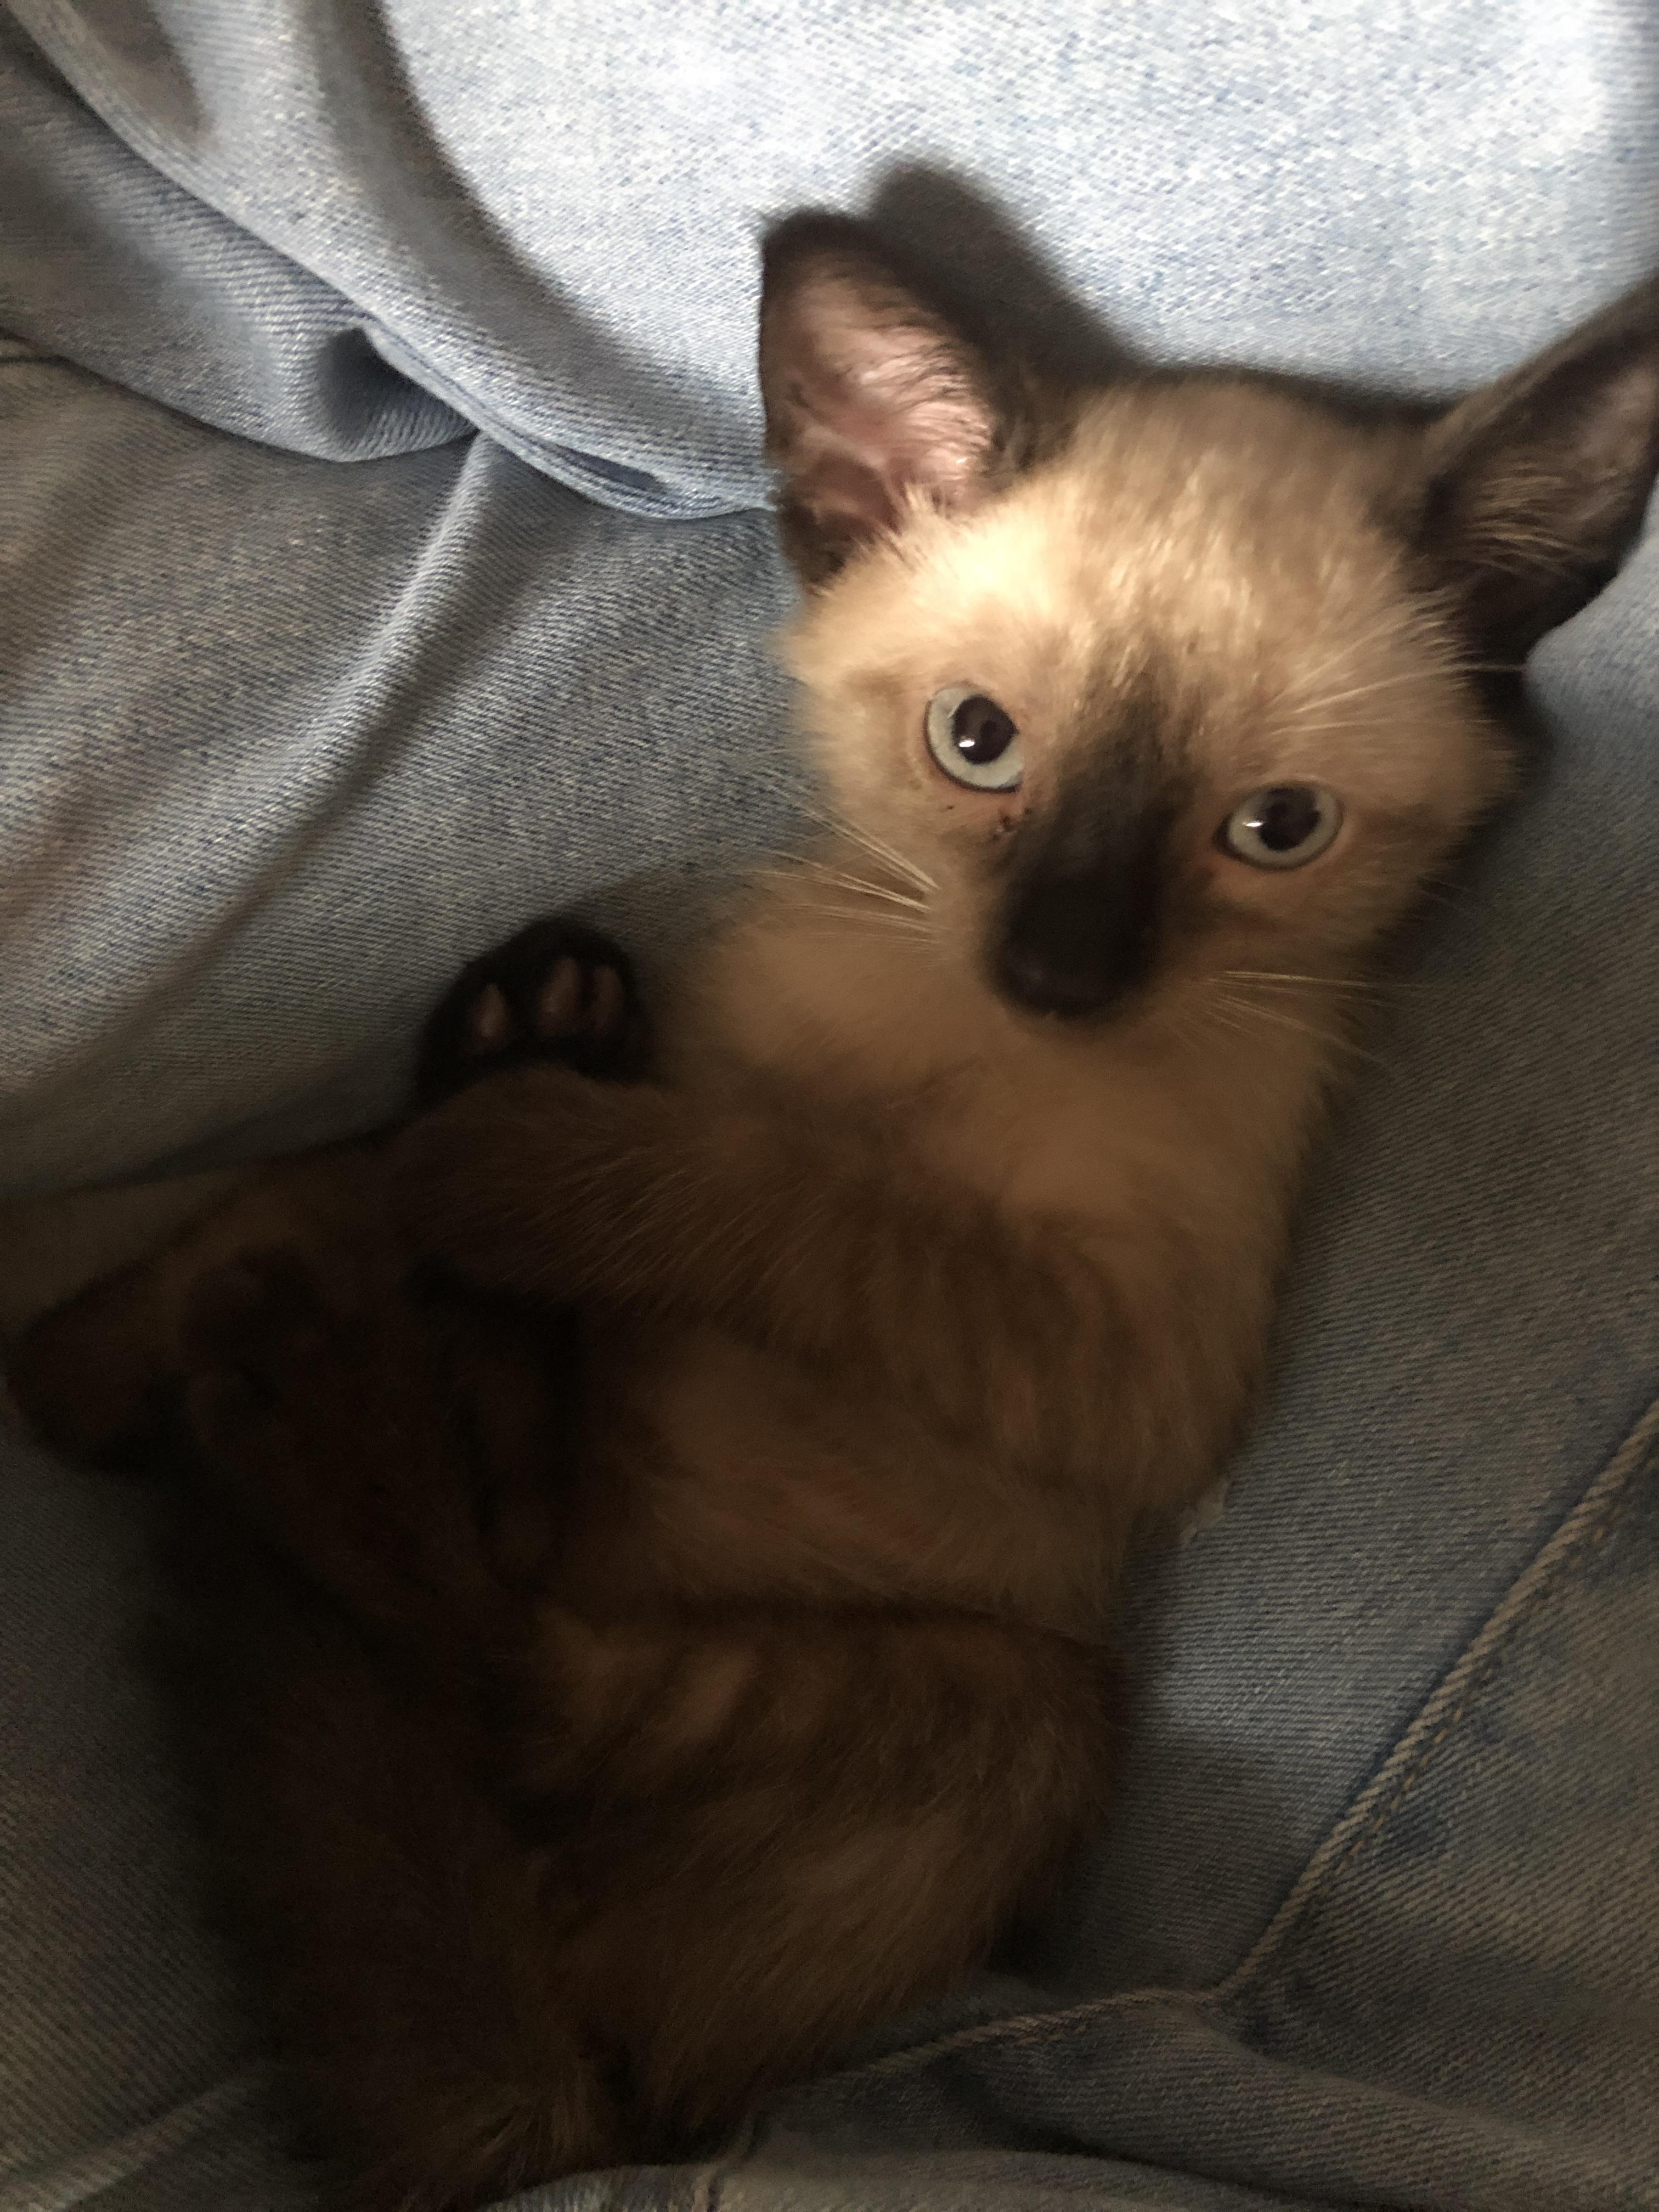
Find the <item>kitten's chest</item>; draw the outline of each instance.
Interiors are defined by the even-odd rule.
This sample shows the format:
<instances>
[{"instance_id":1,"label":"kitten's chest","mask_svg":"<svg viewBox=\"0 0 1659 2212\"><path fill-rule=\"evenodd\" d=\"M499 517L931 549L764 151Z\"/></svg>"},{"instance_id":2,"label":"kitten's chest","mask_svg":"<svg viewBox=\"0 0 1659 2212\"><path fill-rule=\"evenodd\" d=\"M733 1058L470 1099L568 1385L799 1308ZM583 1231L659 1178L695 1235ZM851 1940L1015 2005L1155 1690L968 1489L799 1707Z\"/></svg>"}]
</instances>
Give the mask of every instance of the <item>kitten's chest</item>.
<instances>
[{"instance_id":1,"label":"kitten's chest","mask_svg":"<svg viewBox=\"0 0 1659 2212\"><path fill-rule=\"evenodd\" d=\"M850 948L769 924L737 933L720 945L700 989L679 1006L666 1041L673 1085L715 1105L756 1097L819 1127L839 1123L879 1139L896 1173L908 1169L948 1200L994 1200L1013 1216L1119 1234L1127 1218L1185 1212L1199 1191L1218 1223L1259 1164L1230 1157L1251 1146L1232 1116L1217 1114L1211 1073L1139 1025L1089 1036L1013 1016L965 969L855 937Z\"/></svg>"},{"instance_id":2,"label":"kitten's chest","mask_svg":"<svg viewBox=\"0 0 1659 2212\"><path fill-rule=\"evenodd\" d=\"M1029 1480L969 1462L888 1399L876 1403L834 1375L814 1375L711 1327L648 1331L630 1323L596 1330L591 1349L595 1456L586 1471L590 1506L583 1542L613 1598L619 1559L640 1589L701 1600L921 1602L1003 1612L1078 1633L1092 1632L1103 1604L1116 1539L1109 1512L1036 1497Z\"/></svg>"}]
</instances>

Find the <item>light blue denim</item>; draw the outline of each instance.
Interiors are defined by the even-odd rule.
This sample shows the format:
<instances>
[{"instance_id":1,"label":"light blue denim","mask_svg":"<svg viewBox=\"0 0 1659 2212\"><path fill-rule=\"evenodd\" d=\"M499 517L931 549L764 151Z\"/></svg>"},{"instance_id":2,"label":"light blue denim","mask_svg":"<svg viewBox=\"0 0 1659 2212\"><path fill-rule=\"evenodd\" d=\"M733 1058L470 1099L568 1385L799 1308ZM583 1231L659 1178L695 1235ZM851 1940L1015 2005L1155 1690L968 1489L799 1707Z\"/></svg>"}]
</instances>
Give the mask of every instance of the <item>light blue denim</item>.
<instances>
[{"instance_id":1,"label":"light blue denim","mask_svg":"<svg viewBox=\"0 0 1659 2212\"><path fill-rule=\"evenodd\" d=\"M47 1188L351 1127L394 1102L420 1013L461 960L544 907L581 902L652 947L678 935L722 865L787 833L795 786L765 635L790 601L764 516L751 363L757 231L801 202L870 206L938 249L959 186L999 208L1093 317L1155 358L1245 360L1428 394L1490 375L1659 262L1659 22L1645 0L1160 0L1142 5L683 0L15 0L0 19L0 1188ZM1127 1624L1135 1714L1116 1813L1052 1912L952 2003L886 2031L832 2078L782 2100L714 2167L588 2177L529 2199L547 2212L1042 2212L1054 2205L1598 2212L1659 2207L1659 536L1651 532L1613 586L1534 658L1550 766L1437 905L1319 1181L1289 1291L1278 1382L1217 1527L1137 1575ZM0 2212L279 2212L309 2203L230 1974L202 1920L185 1811L135 1642L149 1605L145 1494L0 1441ZM1011 279L984 241L958 251L996 289Z\"/></svg>"}]
</instances>

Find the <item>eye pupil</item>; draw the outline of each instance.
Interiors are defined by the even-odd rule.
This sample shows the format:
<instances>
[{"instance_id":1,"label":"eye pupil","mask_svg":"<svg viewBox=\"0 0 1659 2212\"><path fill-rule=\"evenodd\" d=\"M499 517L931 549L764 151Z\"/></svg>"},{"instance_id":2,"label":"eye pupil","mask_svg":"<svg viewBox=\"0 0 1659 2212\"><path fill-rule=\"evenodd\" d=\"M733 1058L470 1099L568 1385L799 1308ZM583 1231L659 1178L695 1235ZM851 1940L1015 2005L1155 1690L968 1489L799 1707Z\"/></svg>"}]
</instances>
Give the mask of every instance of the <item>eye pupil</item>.
<instances>
[{"instance_id":1,"label":"eye pupil","mask_svg":"<svg viewBox=\"0 0 1659 2212\"><path fill-rule=\"evenodd\" d=\"M1306 842L1320 824L1322 811L1316 793L1306 787L1278 787L1264 792L1252 807L1247 826L1253 830L1267 850L1277 853L1291 851Z\"/></svg>"},{"instance_id":2,"label":"eye pupil","mask_svg":"<svg viewBox=\"0 0 1659 2212\"><path fill-rule=\"evenodd\" d=\"M925 726L927 747L936 765L953 783L985 793L1007 793L1019 787L1024 773L1024 746L1017 723L994 700L965 684L945 687L933 695L927 706Z\"/></svg>"},{"instance_id":3,"label":"eye pupil","mask_svg":"<svg viewBox=\"0 0 1659 2212\"><path fill-rule=\"evenodd\" d=\"M1343 806L1334 792L1314 784L1265 787L1238 805L1221 826L1217 841L1221 848L1255 868L1296 869L1317 859L1331 847L1342 827Z\"/></svg>"},{"instance_id":4,"label":"eye pupil","mask_svg":"<svg viewBox=\"0 0 1659 2212\"><path fill-rule=\"evenodd\" d=\"M970 695L957 705L951 719L951 743L962 758L975 766L991 766L1006 752L1017 732L1009 715L985 695Z\"/></svg>"}]
</instances>

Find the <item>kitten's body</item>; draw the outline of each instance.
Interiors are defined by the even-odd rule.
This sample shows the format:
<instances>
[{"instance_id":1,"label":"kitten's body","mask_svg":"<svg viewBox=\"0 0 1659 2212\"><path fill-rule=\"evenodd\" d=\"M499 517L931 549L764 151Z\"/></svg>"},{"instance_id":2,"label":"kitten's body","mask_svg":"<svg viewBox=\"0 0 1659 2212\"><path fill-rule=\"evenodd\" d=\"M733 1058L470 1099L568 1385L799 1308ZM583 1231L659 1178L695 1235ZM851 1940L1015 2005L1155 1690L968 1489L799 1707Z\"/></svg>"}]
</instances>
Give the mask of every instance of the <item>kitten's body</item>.
<instances>
[{"instance_id":1,"label":"kitten's body","mask_svg":"<svg viewBox=\"0 0 1659 2212\"><path fill-rule=\"evenodd\" d=\"M948 1278L931 1285L956 1318L969 1370L952 1378L940 1322L906 1273L870 1285L862 1322L889 1351L915 1337L917 1358L936 1363L939 1405L916 1416L858 1345L823 1346L831 1372L812 1376L714 1322L661 1326L646 1346L633 1313L590 1335L590 1358L652 1432L644 1454L635 1423L599 1480L607 1498L628 1489L634 1571L664 1590L948 1600L1095 1638L1102 1633L1115 1571L1141 1509L1171 1520L1212 1480L1255 1376L1301 1151L1318 1116L1330 1063L1341 1060L1346 1011L1318 1006L1305 1032L1261 1020L1217 1078L1212 1024L1172 1018L1094 1042L1031 1032L971 987L954 988L925 945L870 915L830 922L824 887L809 876L763 899L713 956L680 1037L686 1078L672 1086L714 1114L764 1109L922 1206L933 1197L956 1212L963 1248ZM1085 1262L1100 1253L1125 1301L1125 1346L1100 1345L1099 1396L1062 1372L1066 1346L1030 1340L1054 1325L1005 1273L993 1230L1011 1222ZM1008 1451L983 1433L986 1389L1036 1437L1051 1412L1070 1431L1055 1450ZM779 1161L779 1210L757 1219L757 1240L785 1244L789 1208L810 1202L811 1179ZM1185 1419L1170 1422L1164 1353L1181 1340ZM842 873L895 878L855 847L827 861ZM1054 1395L1021 1415L1011 1364ZM675 1470L648 1504L640 1492L642 1463ZM597 1574L613 1583L618 1566L608 1534L599 1541ZM1126 1393L1118 1375L1132 1337L1138 1374ZM811 1302L811 1255L802 1255L800 1292Z\"/></svg>"},{"instance_id":2,"label":"kitten's body","mask_svg":"<svg viewBox=\"0 0 1659 2212\"><path fill-rule=\"evenodd\" d=\"M1085 408L1068 444L973 524L923 515L809 607L793 641L833 793L865 826L762 885L672 1006L665 1082L710 1117L759 1111L770 1131L810 1129L817 1151L922 1221L942 1212L958 1246L945 1279L895 1266L869 1274L854 1340L811 1305L841 1289L818 1231L792 1253L792 1212L821 1178L819 1165L745 1146L725 1217L793 1286L831 1387L714 1322L724 1255L708 1246L708 1312L641 1343L638 1303L613 1256L585 1290L624 1293L627 1316L594 1358L630 1405L597 1484L607 1502L628 1495L626 1572L655 1590L947 1601L1097 1638L1117 1567L1138 1521L1175 1518L1211 1480L1249 1401L1305 1151L1351 1048L1352 1006L1419 882L1503 785L1506 745L1457 670L1459 642L1431 605L1413 600L1402 552L1376 520L1390 445L1245 386L1194 380L1106 394ZM1239 786L1322 771L1340 750L1351 813L1364 809L1375 854L1313 917L1205 911L1214 876L1242 872L1200 834L1171 883L1158 984L1107 1024L1037 1021L1000 995L976 957L982 887L948 877L933 793L894 789L885 698L922 699L965 666L1029 726L1047 720L1088 774L1087 719L1108 689L1150 699L1146 746L1194 785L1188 807L1207 831ZM488 1179L502 1210L538 1203L517 1179L552 1181L498 1154ZM595 1544L597 1580L615 1585L618 1549L609 1522ZM1021 1267L1034 1267L1050 1304L1022 1296ZM674 1470L645 1491L643 1468Z\"/></svg>"},{"instance_id":3,"label":"kitten's body","mask_svg":"<svg viewBox=\"0 0 1659 2212\"><path fill-rule=\"evenodd\" d=\"M289 1168L151 1267L70 1309L24 1349L21 1394L61 1440L95 1448L135 1424L181 1376L213 1498L233 1503L202 1571L220 1825L291 2056L372 2205L466 2202L723 2122L887 2013L947 1987L1100 1811L1109 1765L1113 1675L1103 1653L1116 1569L1138 1530L1176 1517L1213 1478L1255 1389L1298 1180L1379 947L1506 776L1507 746L1466 665L1585 597L1631 533L1659 455L1659 295L1419 438L1353 428L1307 405L1219 379L1146 380L1078 402L1028 433L1000 416L996 374L852 228L807 224L774 247L762 357L787 538L813 591L792 641L830 803L848 831L762 886L687 978L652 1082L602 1083L556 1063L490 1075L380 1148ZM1340 836L1309 866L1245 866L1219 834L1253 789L1338 790ZM957 695L1018 726L1018 782L969 785L933 750L937 703ZM410 1249L476 1292L582 1314L580 1368L544 1360L535 1328L410 1289ZM556 966L540 995L478 1002L477 1042L549 1013L558 1061L576 1004ZM265 1273L227 1291L226 1258L276 1245L301 1252L323 1297ZM1540 389L1584 450L1538 456Z\"/></svg>"}]
</instances>

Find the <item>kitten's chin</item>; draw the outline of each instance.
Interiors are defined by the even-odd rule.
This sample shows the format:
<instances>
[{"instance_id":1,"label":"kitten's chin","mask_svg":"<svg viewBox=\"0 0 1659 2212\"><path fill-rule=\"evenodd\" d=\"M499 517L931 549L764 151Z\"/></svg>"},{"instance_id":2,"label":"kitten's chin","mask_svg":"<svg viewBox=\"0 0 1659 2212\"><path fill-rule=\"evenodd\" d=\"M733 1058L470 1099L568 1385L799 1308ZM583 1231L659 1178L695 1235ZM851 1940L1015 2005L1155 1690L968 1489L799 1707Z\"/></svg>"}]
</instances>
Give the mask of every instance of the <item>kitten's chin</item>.
<instances>
[{"instance_id":1,"label":"kitten's chin","mask_svg":"<svg viewBox=\"0 0 1659 2212\"><path fill-rule=\"evenodd\" d=\"M1081 1042L1123 1029L1132 1024L1139 1007L1139 994L1130 994L1103 1005L1087 1003L1036 1003L1000 988L996 994L1002 1006L1024 1025L1055 1037L1074 1036Z\"/></svg>"}]
</instances>

